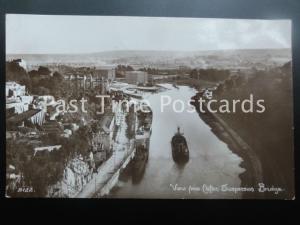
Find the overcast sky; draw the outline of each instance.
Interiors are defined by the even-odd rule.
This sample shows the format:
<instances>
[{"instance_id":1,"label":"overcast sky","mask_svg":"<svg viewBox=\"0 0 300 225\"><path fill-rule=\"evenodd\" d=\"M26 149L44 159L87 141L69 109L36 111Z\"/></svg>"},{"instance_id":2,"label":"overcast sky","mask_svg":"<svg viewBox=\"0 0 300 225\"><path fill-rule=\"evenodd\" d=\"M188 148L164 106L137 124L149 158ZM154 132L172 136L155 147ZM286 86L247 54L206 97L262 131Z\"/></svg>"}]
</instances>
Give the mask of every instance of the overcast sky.
<instances>
[{"instance_id":1,"label":"overcast sky","mask_svg":"<svg viewBox=\"0 0 300 225\"><path fill-rule=\"evenodd\" d=\"M273 48L291 48L291 22L288 20L246 20L182 18L141 17L89 16L59 16L37 15L21 15L11 14L6 16L6 50L8 54L17 53L86 53L115 50L171 50L188 51L234 49Z\"/></svg>"}]
</instances>

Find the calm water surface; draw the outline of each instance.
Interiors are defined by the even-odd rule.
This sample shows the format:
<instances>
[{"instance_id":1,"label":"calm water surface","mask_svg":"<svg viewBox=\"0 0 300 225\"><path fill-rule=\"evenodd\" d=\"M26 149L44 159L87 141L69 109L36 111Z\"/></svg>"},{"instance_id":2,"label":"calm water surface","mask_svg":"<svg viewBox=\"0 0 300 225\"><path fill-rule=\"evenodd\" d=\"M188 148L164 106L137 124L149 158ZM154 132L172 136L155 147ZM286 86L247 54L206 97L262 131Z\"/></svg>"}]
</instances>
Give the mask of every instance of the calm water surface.
<instances>
[{"instance_id":1,"label":"calm water surface","mask_svg":"<svg viewBox=\"0 0 300 225\"><path fill-rule=\"evenodd\" d=\"M186 86L180 86L176 88L171 85L166 84L167 90L163 92L152 94L145 98L149 101L153 112L152 135L150 139L149 158L142 178L139 183L135 183L130 179L119 181L115 190L112 192L110 197L127 198L239 198L241 194L235 194L231 192L215 192L208 195L202 191L203 185L212 185L216 187L225 184L234 187L240 187L240 182L239 175L245 170L238 165L243 161L228 148L226 144L217 138L196 112L192 113L185 111L181 113L177 113L173 110L172 105L164 108L164 112L161 112L161 95L169 95L174 100L179 99L186 103L186 109L193 107L187 105L188 101L196 94L196 90ZM180 167L173 161L171 151L171 139L175 133L179 125L187 141L190 153L190 158L188 163ZM182 187L187 187L186 191L174 191L172 186L176 185ZM195 190L189 193L189 186L197 187L201 188L201 191Z\"/></svg>"}]
</instances>

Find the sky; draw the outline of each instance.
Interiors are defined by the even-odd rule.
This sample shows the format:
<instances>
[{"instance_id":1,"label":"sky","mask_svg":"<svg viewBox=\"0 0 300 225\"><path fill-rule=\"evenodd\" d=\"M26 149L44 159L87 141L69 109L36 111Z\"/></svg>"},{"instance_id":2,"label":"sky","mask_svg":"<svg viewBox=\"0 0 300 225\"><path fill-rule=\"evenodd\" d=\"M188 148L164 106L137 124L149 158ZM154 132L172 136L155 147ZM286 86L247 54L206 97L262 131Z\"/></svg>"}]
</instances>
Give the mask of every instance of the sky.
<instances>
[{"instance_id":1,"label":"sky","mask_svg":"<svg viewBox=\"0 0 300 225\"><path fill-rule=\"evenodd\" d=\"M9 54L58 54L63 53L67 54L90 53L118 50L153 50L176 51L190 51L240 49L254 49L287 48L291 47L291 20L259 20L225 19L184 18L150 17L101 16L67 16L8 14L6 17L6 52Z\"/></svg>"}]
</instances>

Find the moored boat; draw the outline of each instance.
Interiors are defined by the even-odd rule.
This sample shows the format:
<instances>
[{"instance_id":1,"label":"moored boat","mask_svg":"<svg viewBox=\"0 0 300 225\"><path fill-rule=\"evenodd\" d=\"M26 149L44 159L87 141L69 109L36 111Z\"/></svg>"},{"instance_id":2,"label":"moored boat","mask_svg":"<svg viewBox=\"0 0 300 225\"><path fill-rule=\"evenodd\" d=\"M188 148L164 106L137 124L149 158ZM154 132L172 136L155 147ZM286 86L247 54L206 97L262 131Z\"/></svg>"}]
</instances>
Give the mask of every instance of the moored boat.
<instances>
[{"instance_id":1,"label":"moored boat","mask_svg":"<svg viewBox=\"0 0 300 225\"><path fill-rule=\"evenodd\" d=\"M132 182L135 184L139 183L142 180L145 170L148 160L149 150L149 143L147 142L146 146L142 145L138 145L137 147L135 156L132 161Z\"/></svg>"}]
</instances>

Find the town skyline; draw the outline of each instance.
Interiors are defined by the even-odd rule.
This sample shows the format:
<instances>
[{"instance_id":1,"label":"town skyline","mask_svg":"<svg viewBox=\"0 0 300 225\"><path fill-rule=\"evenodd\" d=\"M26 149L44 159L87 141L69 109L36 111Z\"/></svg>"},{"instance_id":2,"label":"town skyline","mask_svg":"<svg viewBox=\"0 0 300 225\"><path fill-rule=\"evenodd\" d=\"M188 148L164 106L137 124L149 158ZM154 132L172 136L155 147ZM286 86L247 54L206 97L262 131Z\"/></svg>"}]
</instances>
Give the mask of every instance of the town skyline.
<instances>
[{"instance_id":1,"label":"town skyline","mask_svg":"<svg viewBox=\"0 0 300 225\"><path fill-rule=\"evenodd\" d=\"M82 55L99 54L103 53L120 52L164 52L191 53L202 53L212 52L239 51L258 50L288 50L292 48L290 47L279 47L277 48L259 48L255 49L251 48L242 48L230 49L226 49L198 50L160 50L142 49L138 50L132 49L109 50L92 52L72 53L26 53L22 52L16 53L6 53L6 55Z\"/></svg>"}]
</instances>

